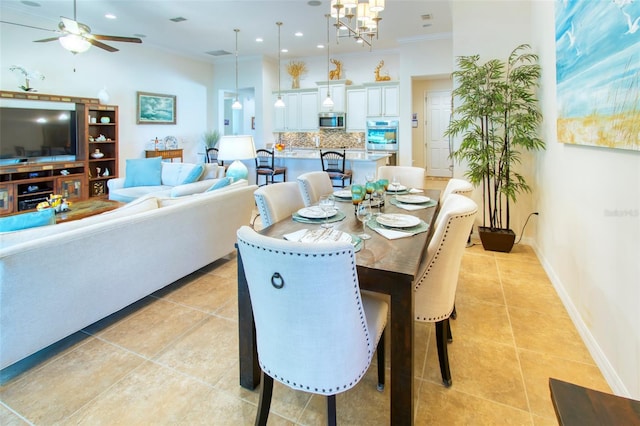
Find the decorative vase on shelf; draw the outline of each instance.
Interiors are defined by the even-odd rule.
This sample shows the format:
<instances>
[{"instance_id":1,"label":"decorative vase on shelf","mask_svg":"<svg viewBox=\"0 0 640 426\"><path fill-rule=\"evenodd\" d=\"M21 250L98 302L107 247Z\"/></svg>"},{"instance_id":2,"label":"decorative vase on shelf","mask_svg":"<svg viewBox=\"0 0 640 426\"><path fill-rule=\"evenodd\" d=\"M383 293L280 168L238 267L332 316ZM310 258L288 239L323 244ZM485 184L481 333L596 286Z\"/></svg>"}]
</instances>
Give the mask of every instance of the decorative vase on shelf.
<instances>
[{"instance_id":1,"label":"decorative vase on shelf","mask_svg":"<svg viewBox=\"0 0 640 426\"><path fill-rule=\"evenodd\" d=\"M100 104L104 105L108 104L110 98L108 93L105 87L98 92L98 99Z\"/></svg>"}]
</instances>

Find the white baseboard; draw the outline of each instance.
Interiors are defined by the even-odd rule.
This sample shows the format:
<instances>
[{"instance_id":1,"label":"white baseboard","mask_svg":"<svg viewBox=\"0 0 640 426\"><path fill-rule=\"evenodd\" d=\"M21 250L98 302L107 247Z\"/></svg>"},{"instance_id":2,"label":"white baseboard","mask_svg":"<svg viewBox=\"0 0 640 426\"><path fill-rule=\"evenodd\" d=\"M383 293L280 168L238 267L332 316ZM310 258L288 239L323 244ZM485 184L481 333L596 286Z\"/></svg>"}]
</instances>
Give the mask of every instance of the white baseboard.
<instances>
[{"instance_id":1,"label":"white baseboard","mask_svg":"<svg viewBox=\"0 0 640 426\"><path fill-rule=\"evenodd\" d=\"M613 392L617 395L631 398L630 393L608 359L589 329L586 325L565 289L560 279L555 273L550 264L542 254L537 245L533 242L527 242L534 250L540 262L552 283L578 332L594 360Z\"/></svg>"}]
</instances>

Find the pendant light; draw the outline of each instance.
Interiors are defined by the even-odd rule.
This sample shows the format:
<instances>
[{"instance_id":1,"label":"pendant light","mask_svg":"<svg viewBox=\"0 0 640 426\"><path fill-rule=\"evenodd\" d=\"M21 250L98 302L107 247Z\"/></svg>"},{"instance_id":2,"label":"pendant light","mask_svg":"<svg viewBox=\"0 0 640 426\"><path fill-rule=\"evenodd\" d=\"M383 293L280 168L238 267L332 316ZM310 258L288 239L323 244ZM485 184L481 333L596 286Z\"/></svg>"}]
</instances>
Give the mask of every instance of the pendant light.
<instances>
[{"instance_id":1,"label":"pendant light","mask_svg":"<svg viewBox=\"0 0 640 426\"><path fill-rule=\"evenodd\" d=\"M239 90L238 89L238 35L239 29L234 29L235 35L235 85L236 97L234 102L232 105L232 109L237 110L241 110L243 105L239 102L238 95Z\"/></svg>"},{"instance_id":2,"label":"pendant light","mask_svg":"<svg viewBox=\"0 0 640 426\"><path fill-rule=\"evenodd\" d=\"M281 70L281 44L280 46L281 39L280 35L281 31L282 22L275 22L278 27L278 96L276 101L273 107L280 108L284 108L285 104L281 96L280 76Z\"/></svg>"},{"instance_id":3,"label":"pendant light","mask_svg":"<svg viewBox=\"0 0 640 426\"><path fill-rule=\"evenodd\" d=\"M327 23L327 41L326 45L327 51L327 96L321 105L325 108L331 109L334 107L334 103L330 95L330 75L329 70L330 66L329 51L330 50L329 45L329 21L330 15L326 15Z\"/></svg>"}]
</instances>

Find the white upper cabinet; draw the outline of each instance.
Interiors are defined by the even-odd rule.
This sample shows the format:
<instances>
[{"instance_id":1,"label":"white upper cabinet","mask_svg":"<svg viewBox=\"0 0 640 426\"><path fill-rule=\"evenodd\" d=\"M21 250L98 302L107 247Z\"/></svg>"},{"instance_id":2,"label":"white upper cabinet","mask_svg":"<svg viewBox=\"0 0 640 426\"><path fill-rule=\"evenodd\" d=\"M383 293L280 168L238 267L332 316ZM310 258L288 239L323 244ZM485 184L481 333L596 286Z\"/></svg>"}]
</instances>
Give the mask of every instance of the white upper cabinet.
<instances>
[{"instance_id":1,"label":"white upper cabinet","mask_svg":"<svg viewBox=\"0 0 640 426\"><path fill-rule=\"evenodd\" d=\"M364 132L366 128L367 102L367 93L365 88L355 88L346 90L346 107L347 105L346 114L346 130L350 132Z\"/></svg>"},{"instance_id":2,"label":"white upper cabinet","mask_svg":"<svg viewBox=\"0 0 640 426\"><path fill-rule=\"evenodd\" d=\"M279 132L318 131L318 92L314 88L302 91L288 91L282 93L282 98L285 104L284 108L274 108L274 131ZM275 92L272 97L274 104L279 93Z\"/></svg>"},{"instance_id":3,"label":"white upper cabinet","mask_svg":"<svg viewBox=\"0 0 640 426\"><path fill-rule=\"evenodd\" d=\"M367 95L367 117L395 117L399 116L399 85L396 83L377 83L366 87Z\"/></svg>"},{"instance_id":4,"label":"white upper cabinet","mask_svg":"<svg viewBox=\"0 0 640 426\"><path fill-rule=\"evenodd\" d=\"M334 106L331 108L327 108L322 105L327 96L327 82L316 82L318 89L318 108L319 112L346 112L346 104L345 100L347 83L352 83L348 80L333 80L335 81L328 81L329 89Z\"/></svg>"}]
</instances>

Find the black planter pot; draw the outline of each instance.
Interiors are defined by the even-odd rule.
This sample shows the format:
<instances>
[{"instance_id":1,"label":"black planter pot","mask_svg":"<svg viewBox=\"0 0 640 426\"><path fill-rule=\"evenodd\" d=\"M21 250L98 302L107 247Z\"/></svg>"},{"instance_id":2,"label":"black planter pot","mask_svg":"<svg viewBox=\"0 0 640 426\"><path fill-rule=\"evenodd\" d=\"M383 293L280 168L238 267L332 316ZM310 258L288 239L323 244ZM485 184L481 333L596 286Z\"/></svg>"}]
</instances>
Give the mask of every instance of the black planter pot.
<instances>
[{"instance_id":1,"label":"black planter pot","mask_svg":"<svg viewBox=\"0 0 640 426\"><path fill-rule=\"evenodd\" d=\"M515 233L510 229L493 229L486 227L479 226L478 229L479 235L484 249L490 251L505 252L507 253L511 251L515 241Z\"/></svg>"}]
</instances>

